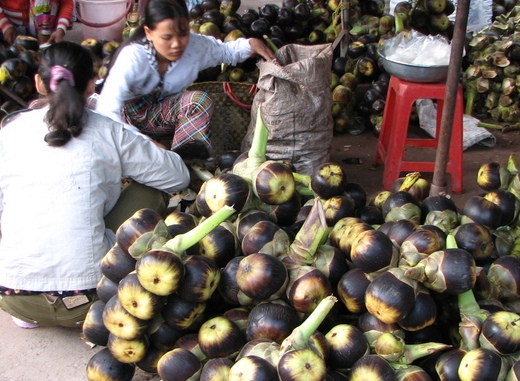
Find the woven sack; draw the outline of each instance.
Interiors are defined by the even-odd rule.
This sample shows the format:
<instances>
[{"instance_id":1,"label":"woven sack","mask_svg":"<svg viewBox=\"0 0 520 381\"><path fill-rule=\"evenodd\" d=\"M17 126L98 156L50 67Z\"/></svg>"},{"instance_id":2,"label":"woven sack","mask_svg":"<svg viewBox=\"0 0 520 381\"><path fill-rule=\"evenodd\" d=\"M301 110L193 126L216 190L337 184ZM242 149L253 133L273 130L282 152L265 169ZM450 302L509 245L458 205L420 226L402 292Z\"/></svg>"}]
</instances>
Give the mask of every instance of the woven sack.
<instances>
[{"instance_id":1,"label":"woven sack","mask_svg":"<svg viewBox=\"0 0 520 381\"><path fill-rule=\"evenodd\" d=\"M256 85L250 83L240 82L231 82L210 81L206 82L197 82L190 85L187 90L196 90L206 92L214 102L215 106L213 114L211 118L211 131L210 140L212 145L214 158L218 158L224 152L236 150L240 150L241 143L247 131L251 116L250 113L253 100L256 93Z\"/></svg>"},{"instance_id":2,"label":"woven sack","mask_svg":"<svg viewBox=\"0 0 520 381\"><path fill-rule=\"evenodd\" d=\"M254 99L249 128L240 148L244 152L249 150L252 141L257 113L261 104L260 112L262 119L268 130L267 155L270 159L290 161L296 168L297 172L304 174L310 174L321 164L329 160L333 134L333 121L331 112L332 98L330 87L333 50L331 44L309 45L286 44L276 52L276 61L261 61L256 65L259 67L258 92Z\"/></svg>"}]
</instances>

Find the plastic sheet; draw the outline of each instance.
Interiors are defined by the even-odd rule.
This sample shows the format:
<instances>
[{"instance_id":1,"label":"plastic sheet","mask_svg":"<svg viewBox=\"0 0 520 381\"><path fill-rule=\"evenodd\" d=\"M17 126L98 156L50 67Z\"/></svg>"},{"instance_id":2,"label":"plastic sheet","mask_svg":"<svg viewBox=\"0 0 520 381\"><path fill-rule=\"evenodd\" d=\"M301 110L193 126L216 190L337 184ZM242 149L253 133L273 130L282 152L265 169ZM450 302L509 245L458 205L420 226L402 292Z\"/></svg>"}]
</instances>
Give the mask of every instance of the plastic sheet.
<instances>
[{"instance_id":1,"label":"plastic sheet","mask_svg":"<svg viewBox=\"0 0 520 381\"><path fill-rule=\"evenodd\" d=\"M492 19L492 10L493 0L471 0L468 16L467 30L471 32L477 32L490 24ZM401 0L385 0L386 9L390 14L394 14L394 8ZM455 21L456 15L456 11L447 17L452 21ZM457 0L453 0L454 5L457 6ZM416 0L411 2L415 4Z\"/></svg>"},{"instance_id":2,"label":"plastic sheet","mask_svg":"<svg viewBox=\"0 0 520 381\"><path fill-rule=\"evenodd\" d=\"M444 37L440 35L425 35L413 30L409 33L400 33L394 37L385 41L385 56L388 60L404 63L422 66L449 65L451 48L448 40Z\"/></svg>"},{"instance_id":3,"label":"plastic sheet","mask_svg":"<svg viewBox=\"0 0 520 381\"><path fill-rule=\"evenodd\" d=\"M492 12L493 0L471 0L470 5L468 16L467 25L467 31L473 32L477 32L486 27L490 25L492 21ZM456 15L456 11L447 17L452 21L455 21ZM457 0L453 0L454 4L457 5Z\"/></svg>"},{"instance_id":4,"label":"plastic sheet","mask_svg":"<svg viewBox=\"0 0 520 381\"><path fill-rule=\"evenodd\" d=\"M477 126L479 122L479 120L469 115L463 115L463 151L474 145L484 146L492 149L496 145L496 140L495 136L485 129ZM420 127L427 132L430 136L435 137L436 131L437 109L435 103L430 99L421 99L416 102L418 113Z\"/></svg>"}]
</instances>

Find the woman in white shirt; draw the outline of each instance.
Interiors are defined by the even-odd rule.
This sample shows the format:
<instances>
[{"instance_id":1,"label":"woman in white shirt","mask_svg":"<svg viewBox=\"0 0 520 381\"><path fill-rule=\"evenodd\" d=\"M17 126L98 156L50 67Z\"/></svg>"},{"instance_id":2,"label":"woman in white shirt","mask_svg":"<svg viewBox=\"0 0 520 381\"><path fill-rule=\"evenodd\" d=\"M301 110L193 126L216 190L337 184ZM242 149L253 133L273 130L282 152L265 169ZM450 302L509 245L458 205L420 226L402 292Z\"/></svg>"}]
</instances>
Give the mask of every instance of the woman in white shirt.
<instances>
[{"instance_id":1,"label":"woman in white shirt","mask_svg":"<svg viewBox=\"0 0 520 381\"><path fill-rule=\"evenodd\" d=\"M96 299L95 288L101 277L100 261L115 241L115 234L118 224L106 225L105 218L108 214L131 216L135 211L149 205L165 208L167 199L165 192L172 193L186 188L189 182L189 173L181 158L175 153L156 146L153 142L126 130L123 125L84 107L85 100L93 86L93 64L89 51L73 42L60 42L46 49L43 54L39 72L35 77L37 92L46 96L49 105L40 109L22 112L0 130L0 256L0 307L12 315L22 327L57 325L71 327L80 327L91 303ZM135 204L136 210L125 210L119 203L122 178L130 178L134 180L124 191L137 187L142 206Z\"/></svg>"},{"instance_id":2,"label":"woman in white shirt","mask_svg":"<svg viewBox=\"0 0 520 381\"><path fill-rule=\"evenodd\" d=\"M224 63L235 65L254 55L259 55L268 60L274 59L274 54L260 39L248 39L242 38L232 42L225 43L212 37L190 32L188 9L184 0L152 0L147 3L143 24L127 42L123 43L113 60L97 102L96 110L118 121L122 121L155 140L165 143L169 149L182 153L187 152L187 144L192 143L194 148L188 151L197 153L200 158L205 159L211 152L209 133L210 118L213 108L213 103L206 93L198 91L184 91L189 84L196 80L200 71Z\"/></svg>"}]
</instances>

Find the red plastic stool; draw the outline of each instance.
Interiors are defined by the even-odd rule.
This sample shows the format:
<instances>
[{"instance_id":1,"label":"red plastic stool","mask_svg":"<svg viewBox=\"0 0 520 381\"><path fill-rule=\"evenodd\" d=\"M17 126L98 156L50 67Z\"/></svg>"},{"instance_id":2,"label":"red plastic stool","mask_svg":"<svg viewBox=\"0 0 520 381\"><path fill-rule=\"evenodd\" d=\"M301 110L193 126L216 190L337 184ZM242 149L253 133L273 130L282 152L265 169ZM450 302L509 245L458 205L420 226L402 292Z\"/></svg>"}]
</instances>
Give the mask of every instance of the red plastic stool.
<instances>
[{"instance_id":1,"label":"red plastic stool","mask_svg":"<svg viewBox=\"0 0 520 381\"><path fill-rule=\"evenodd\" d=\"M404 155L406 147L437 148L446 86L445 82L439 83L418 83L410 82L391 76L377 148L375 164L384 164L383 189L389 190L393 182L399 177L401 172L434 172L435 161L404 161ZM446 172L451 174L451 188L454 193L461 193L463 189L463 94L462 85L459 84L457 94L449 152L449 157ZM409 119L414 102L420 99L428 99L437 100L437 111L436 132L434 138L408 138Z\"/></svg>"}]
</instances>

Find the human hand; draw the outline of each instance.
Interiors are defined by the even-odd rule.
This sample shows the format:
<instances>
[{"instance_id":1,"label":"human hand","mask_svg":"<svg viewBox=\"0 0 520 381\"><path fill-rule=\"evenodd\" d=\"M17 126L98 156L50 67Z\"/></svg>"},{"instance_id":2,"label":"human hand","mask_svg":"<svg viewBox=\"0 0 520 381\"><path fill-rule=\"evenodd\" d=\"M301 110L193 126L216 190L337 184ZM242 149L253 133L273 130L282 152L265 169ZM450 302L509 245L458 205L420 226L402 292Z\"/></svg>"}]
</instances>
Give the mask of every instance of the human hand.
<instances>
[{"instance_id":1,"label":"human hand","mask_svg":"<svg viewBox=\"0 0 520 381\"><path fill-rule=\"evenodd\" d=\"M50 44L55 43L63 41L65 34L64 30L60 28L57 28L50 36L46 43Z\"/></svg>"},{"instance_id":2,"label":"human hand","mask_svg":"<svg viewBox=\"0 0 520 381\"><path fill-rule=\"evenodd\" d=\"M14 42L16 38L17 34L16 30L14 27L10 26L3 34L3 37L6 42L10 45L12 45Z\"/></svg>"},{"instance_id":3,"label":"human hand","mask_svg":"<svg viewBox=\"0 0 520 381\"><path fill-rule=\"evenodd\" d=\"M252 55L258 55L262 56L265 60L271 61L276 59L274 52L270 49L259 39L255 38L251 38L249 41L251 47Z\"/></svg>"}]
</instances>

